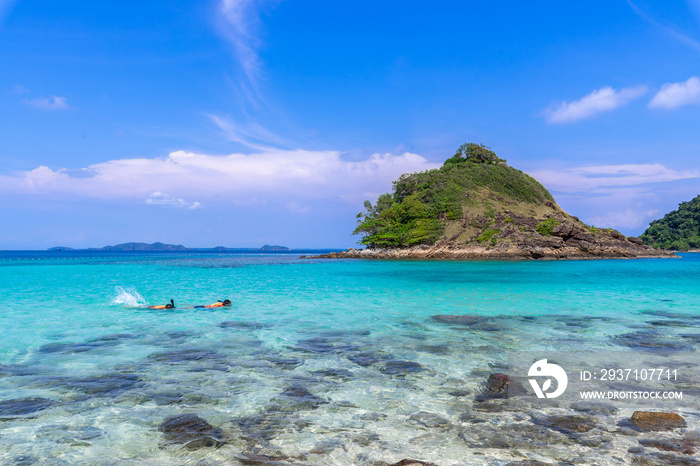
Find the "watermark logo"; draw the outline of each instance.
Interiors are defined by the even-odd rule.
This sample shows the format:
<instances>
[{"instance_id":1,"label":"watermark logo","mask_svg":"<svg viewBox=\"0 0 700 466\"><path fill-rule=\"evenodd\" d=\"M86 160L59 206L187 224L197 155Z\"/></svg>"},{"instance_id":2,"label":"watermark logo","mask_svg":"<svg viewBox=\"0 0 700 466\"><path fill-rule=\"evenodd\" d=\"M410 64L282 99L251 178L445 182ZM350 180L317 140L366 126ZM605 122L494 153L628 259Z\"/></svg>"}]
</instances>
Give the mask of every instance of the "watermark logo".
<instances>
[{"instance_id":1,"label":"watermark logo","mask_svg":"<svg viewBox=\"0 0 700 466\"><path fill-rule=\"evenodd\" d=\"M563 394L567 387L568 382L568 378L566 373L559 365L547 362L547 359L542 359L535 362L530 368L528 374L529 377L547 377L540 388L537 379L528 379L538 398L556 398ZM552 387L552 378L556 380L557 384L556 388L553 392L548 392Z\"/></svg>"}]
</instances>

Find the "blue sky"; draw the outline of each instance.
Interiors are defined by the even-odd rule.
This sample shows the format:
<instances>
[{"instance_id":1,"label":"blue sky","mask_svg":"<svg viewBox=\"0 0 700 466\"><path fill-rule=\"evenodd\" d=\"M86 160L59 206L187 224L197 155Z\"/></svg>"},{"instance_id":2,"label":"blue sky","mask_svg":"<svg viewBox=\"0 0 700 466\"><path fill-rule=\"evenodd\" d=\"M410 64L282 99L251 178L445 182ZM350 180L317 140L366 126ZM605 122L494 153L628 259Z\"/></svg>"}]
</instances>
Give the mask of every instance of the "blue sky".
<instances>
[{"instance_id":1,"label":"blue sky","mask_svg":"<svg viewBox=\"0 0 700 466\"><path fill-rule=\"evenodd\" d=\"M39 249L53 246L90 247L129 241L178 243L193 247L284 245L292 247L349 247L358 240L350 235L363 202L389 190L398 174L437 167L464 142L484 142L514 166L530 173L551 190L561 207L585 221L637 236L650 222L700 193L700 0L553 2L383 2L224 0L160 2L55 2L39 0L0 1L0 249Z\"/></svg>"}]
</instances>

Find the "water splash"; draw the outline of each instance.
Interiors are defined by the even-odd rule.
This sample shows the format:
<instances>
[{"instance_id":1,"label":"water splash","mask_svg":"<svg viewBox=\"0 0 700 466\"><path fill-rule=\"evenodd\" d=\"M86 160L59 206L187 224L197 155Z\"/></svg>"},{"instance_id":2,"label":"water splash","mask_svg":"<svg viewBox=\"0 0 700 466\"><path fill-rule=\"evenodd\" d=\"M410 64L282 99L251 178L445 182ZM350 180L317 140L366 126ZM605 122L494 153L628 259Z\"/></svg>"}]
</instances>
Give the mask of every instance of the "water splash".
<instances>
[{"instance_id":1,"label":"water splash","mask_svg":"<svg viewBox=\"0 0 700 466\"><path fill-rule=\"evenodd\" d=\"M129 307L145 307L147 304L143 297L137 292L135 288L125 288L118 286L114 288L117 294L110 303L116 305L120 304Z\"/></svg>"}]
</instances>

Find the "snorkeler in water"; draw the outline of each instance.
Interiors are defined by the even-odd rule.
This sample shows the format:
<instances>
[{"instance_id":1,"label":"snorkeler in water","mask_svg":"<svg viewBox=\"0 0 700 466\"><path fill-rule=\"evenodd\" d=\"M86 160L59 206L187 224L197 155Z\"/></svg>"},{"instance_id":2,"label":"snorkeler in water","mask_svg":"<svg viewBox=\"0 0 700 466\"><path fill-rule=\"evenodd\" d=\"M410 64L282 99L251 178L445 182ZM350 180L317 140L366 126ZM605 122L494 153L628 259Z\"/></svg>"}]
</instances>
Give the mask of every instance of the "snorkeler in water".
<instances>
[{"instance_id":1,"label":"snorkeler in water","mask_svg":"<svg viewBox=\"0 0 700 466\"><path fill-rule=\"evenodd\" d=\"M210 308L227 307L231 306L231 301L227 299L223 301L220 300L215 303L208 305L203 305L193 306L193 308Z\"/></svg>"},{"instance_id":2,"label":"snorkeler in water","mask_svg":"<svg viewBox=\"0 0 700 466\"><path fill-rule=\"evenodd\" d=\"M163 305L149 306L148 309L174 309L175 307L174 301L175 300L171 299L169 304Z\"/></svg>"}]
</instances>

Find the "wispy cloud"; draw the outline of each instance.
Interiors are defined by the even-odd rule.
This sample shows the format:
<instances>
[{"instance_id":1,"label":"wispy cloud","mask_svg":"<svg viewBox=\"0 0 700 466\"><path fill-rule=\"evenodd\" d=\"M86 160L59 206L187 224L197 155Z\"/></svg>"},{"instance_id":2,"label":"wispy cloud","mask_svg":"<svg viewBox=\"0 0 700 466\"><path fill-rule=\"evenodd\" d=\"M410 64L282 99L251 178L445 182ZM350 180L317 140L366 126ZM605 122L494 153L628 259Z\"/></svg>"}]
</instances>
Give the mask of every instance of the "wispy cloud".
<instances>
[{"instance_id":1,"label":"wispy cloud","mask_svg":"<svg viewBox=\"0 0 700 466\"><path fill-rule=\"evenodd\" d=\"M240 124L230 119L214 115L207 115L214 124L218 127L221 132L222 136L231 141L240 143L252 149L263 151L270 150L272 146L281 146L288 147L292 144L268 130L254 121L249 121L245 124Z\"/></svg>"},{"instance_id":2,"label":"wispy cloud","mask_svg":"<svg viewBox=\"0 0 700 466\"><path fill-rule=\"evenodd\" d=\"M270 106L265 98L261 83L265 83L262 63L258 52L263 42L261 38L261 12L277 4L281 0L217 0L217 29L222 38L228 42L238 65L238 69L233 78L228 79L237 100L236 111L237 115L235 119L218 115L207 115L228 140L239 143L256 150L267 150L270 146L288 148L293 146L259 123L267 113L271 112Z\"/></svg>"},{"instance_id":3,"label":"wispy cloud","mask_svg":"<svg viewBox=\"0 0 700 466\"><path fill-rule=\"evenodd\" d=\"M628 88L624 88L618 91L609 86L594 91L580 99L569 102L564 101L552 105L543 111L547 123L552 124L558 124L571 123L585 119L591 118L601 113L606 112L625 105L643 95L647 92L646 86L639 86Z\"/></svg>"},{"instance_id":4,"label":"wispy cloud","mask_svg":"<svg viewBox=\"0 0 700 466\"><path fill-rule=\"evenodd\" d=\"M681 106L700 103L700 79L694 76L683 82L664 84L652 99L649 104L649 108L656 108L673 109Z\"/></svg>"},{"instance_id":5,"label":"wispy cloud","mask_svg":"<svg viewBox=\"0 0 700 466\"><path fill-rule=\"evenodd\" d=\"M4 24L5 20L10 13L13 7L17 0L0 0L0 30Z\"/></svg>"},{"instance_id":6,"label":"wispy cloud","mask_svg":"<svg viewBox=\"0 0 700 466\"><path fill-rule=\"evenodd\" d=\"M179 209L193 210L203 207L199 202L189 202L184 200L159 191L149 193L145 201L146 204Z\"/></svg>"},{"instance_id":7,"label":"wispy cloud","mask_svg":"<svg viewBox=\"0 0 700 466\"><path fill-rule=\"evenodd\" d=\"M625 165L607 165L576 167L559 170L539 170L531 172L533 176L550 189L562 192L573 192L590 191L600 188L620 186L631 186L654 183L673 181L700 177L700 172L692 170L678 171L659 164L627 164Z\"/></svg>"},{"instance_id":8,"label":"wispy cloud","mask_svg":"<svg viewBox=\"0 0 700 466\"><path fill-rule=\"evenodd\" d=\"M700 41L697 40L684 33L680 32L675 26L665 24L655 19L644 11L636 4L630 0L626 0L628 4L635 14L636 14L641 18L654 26L662 30L671 37L695 49L700 50Z\"/></svg>"},{"instance_id":9,"label":"wispy cloud","mask_svg":"<svg viewBox=\"0 0 700 466\"><path fill-rule=\"evenodd\" d=\"M13 86L11 92L14 94L26 94L30 93L30 90L26 87L22 85L18 84Z\"/></svg>"},{"instance_id":10,"label":"wispy cloud","mask_svg":"<svg viewBox=\"0 0 700 466\"><path fill-rule=\"evenodd\" d=\"M40 97L29 99L24 99L23 101L25 104L37 109L49 111L64 110L71 109L67 102L67 98L63 97L55 96L47 97Z\"/></svg>"},{"instance_id":11,"label":"wispy cloud","mask_svg":"<svg viewBox=\"0 0 700 466\"><path fill-rule=\"evenodd\" d=\"M293 202L303 211L309 200L338 200L355 204L391 188L391 181L403 173L426 170L439 166L416 154L375 154L363 160L348 161L337 151L270 150L253 154L234 154L222 156L190 153L181 151L172 153L165 158L147 159L120 159L92 165L79 170L53 170L44 166L12 175L0 175L0 193L46 195L55 198L145 199L148 204L187 208L194 204L183 199L195 199L233 205L276 203L294 210Z\"/></svg>"},{"instance_id":12,"label":"wispy cloud","mask_svg":"<svg viewBox=\"0 0 700 466\"><path fill-rule=\"evenodd\" d=\"M257 105L262 98L259 87L259 83L261 72L261 65L258 50L261 44L259 37L260 19L260 10L265 4L276 3L276 1L268 0L220 0L218 8L219 14L219 20L218 29L223 37L232 45L234 54L240 66L244 79L236 81L238 85L252 104Z\"/></svg>"}]
</instances>

